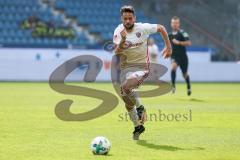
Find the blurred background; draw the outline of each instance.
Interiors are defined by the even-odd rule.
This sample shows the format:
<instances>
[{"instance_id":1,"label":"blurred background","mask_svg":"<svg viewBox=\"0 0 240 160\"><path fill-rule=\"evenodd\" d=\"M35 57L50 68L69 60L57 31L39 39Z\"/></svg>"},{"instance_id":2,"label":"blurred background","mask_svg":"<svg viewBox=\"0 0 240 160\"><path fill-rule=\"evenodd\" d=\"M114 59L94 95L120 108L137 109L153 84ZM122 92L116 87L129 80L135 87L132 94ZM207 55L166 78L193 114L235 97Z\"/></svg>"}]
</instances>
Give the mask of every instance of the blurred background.
<instances>
[{"instance_id":1,"label":"blurred background","mask_svg":"<svg viewBox=\"0 0 240 160\"><path fill-rule=\"evenodd\" d=\"M193 45L187 49L190 61L189 71L193 81L213 81L240 82L240 23L239 19L240 15L240 0L220 0L216 1L200 0L150 0L146 1L138 0L129 1L121 0L14 0L8 1L4 0L0 0L0 81L47 81L53 70L70 58L80 55L94 55L103 60L103 67L97 79L100 81L110 81L110 63L113 55L103 50L104 44L112 41L114 29L121 23L119 11L122 5L133 5L136 11L137 21L139 22L163 24L170 33L170 19L174 16L180 17L181 21L181 28L188 32ZM84 74L86 67L82 66L77 69L69 76L69 80L79 80ZM151 36L153 37L160 50L163 46L163 42L160 35L156 34ZM170 67L170 60L163 60L161 56L158 56L158 62ZM168 80L171 78L168 72L162 79ZM182 81L181 76L178 76L178 81Z\"/></svg>"}]
</instances>

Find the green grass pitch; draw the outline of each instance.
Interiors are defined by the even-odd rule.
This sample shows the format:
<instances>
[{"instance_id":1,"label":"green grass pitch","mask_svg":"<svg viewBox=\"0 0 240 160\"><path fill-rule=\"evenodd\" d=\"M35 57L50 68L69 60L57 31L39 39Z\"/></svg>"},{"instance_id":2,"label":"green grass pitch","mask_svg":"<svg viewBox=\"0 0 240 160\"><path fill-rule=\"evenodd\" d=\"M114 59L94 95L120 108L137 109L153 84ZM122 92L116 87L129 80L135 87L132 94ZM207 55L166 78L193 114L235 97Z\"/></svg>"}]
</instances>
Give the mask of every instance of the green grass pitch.
<instances>
[{"instance_id":1,"label":"green grass pitch","mask_svg":"<svg viewBox=\"0 0 240 160\"><path fill-rule=\"evenodd\" d=\"M160 109L162 113L169 114L188 114L190 109L192 113L191 121L189 118L185 121L162 121L154 119L145 123L146 131L142 136L140 141L132 141L132 134L133 126L131 122L122 119L125 112L125 109L121 100L116 109L109 113L99 118L90 121L82 122L68 122L60 120L55 116L54 109L57 102L64 99L71 99L75 100L70 110L74 113L84 112L92 109L101 102L95 99L79 96L63 95L52 90L47 83L6 83L0 83L0 160L94 160L98 159L103 160L167 160L234 160L239 159L240 151L240 84L222 83L195 83L192 85L193 93L192 97L187 97L185 84L177 84L177 90L175 96L169 93L159 97L147 98L141 99L148 113L157 114ZM108 156L94 156L90 150L90 143L95 136L105 136L111 141L112 147ZM76 83L73 85L82 85L97 89L108 91L114 93L111 83L94 83L90 84Z\"/></svg>"}]
</instances>

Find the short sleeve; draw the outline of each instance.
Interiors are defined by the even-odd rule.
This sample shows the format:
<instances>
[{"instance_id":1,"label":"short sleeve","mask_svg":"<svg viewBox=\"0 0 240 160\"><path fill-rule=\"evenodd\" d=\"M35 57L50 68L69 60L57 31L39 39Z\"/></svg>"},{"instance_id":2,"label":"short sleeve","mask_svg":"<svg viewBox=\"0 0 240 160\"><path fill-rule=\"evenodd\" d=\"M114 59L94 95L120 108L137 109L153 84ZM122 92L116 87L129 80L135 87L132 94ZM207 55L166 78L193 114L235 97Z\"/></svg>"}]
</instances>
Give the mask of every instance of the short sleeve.
<instances>
[{"instance_id":1,"label":"short sleeve","mask_svg":"<svg viewBox=\"0 0 240 160\"><path fill-rule=\"evenodd\" d=\"M182 34L184 41L188 41L189 39L189 34L188 33L184 31L183 33L182 31Z\"/></svg>"},{"instance_id":2,"label":"short sleeve","mask_svg":"<svg viewBox=\"0 0 240 160\"><path fill-rule=\"evenodd\" d=\"M113 37L113 43L118 45L119 43L120 45L121 37L120 33L118 29L115 29Z\"/></svg>"},{"instance_id":3,"label":"short sleeve","mask_svg":"<svg viewBox=\"0 0 240 160\"><path fill-rule=\"evenodd\" d=\"M142 26L143 30L146 35L149 35L157 32L157 24L155 24L143 23Z\"/></svg>"}]
</instances>

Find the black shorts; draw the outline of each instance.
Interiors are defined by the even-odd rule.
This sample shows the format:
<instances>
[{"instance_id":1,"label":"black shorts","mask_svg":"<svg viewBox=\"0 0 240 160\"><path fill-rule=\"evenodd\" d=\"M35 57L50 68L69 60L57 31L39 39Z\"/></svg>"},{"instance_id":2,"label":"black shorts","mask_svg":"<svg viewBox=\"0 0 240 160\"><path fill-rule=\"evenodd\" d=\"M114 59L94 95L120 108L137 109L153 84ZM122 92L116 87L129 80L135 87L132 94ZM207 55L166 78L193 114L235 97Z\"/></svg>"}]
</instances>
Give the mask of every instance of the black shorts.
<instances>
[{"instance_id":1,"label":"black shorts","mask_svg":"<svg viewBox=\"0 0 240 160\"><path fill-rule=\"evenodd\" d=\"M174 62L176 62L178 66L179 66L183 74L187 73L188 69L188 57L187 56L184 56L180 57L171 57L171 61Z\"/></svg>"}]
</instances>

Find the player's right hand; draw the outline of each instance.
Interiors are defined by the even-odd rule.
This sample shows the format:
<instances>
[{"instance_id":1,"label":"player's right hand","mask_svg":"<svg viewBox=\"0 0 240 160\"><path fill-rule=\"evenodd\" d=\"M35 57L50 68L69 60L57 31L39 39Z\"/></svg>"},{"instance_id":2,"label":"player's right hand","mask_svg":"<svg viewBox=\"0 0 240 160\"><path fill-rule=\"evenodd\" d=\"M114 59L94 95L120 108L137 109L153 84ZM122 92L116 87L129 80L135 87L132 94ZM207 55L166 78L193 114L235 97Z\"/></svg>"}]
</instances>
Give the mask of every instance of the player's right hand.
<instances>
[{"instance_id":1,"label":"player's right hand","mask_svg":"<svg viewBox=\"0 0 240 160\"><path fill-rule=\"evenodd\" d=\"M126 29L125 28L120 32L122 39L126 39L127 32L126 34Z\"/></svg>"},{"instance_id":2,"label":"player's right hand","mask_svg":"<svg viewBox=\"0 0 240 160\"><path fill-rule=\"evenodd\" d=\"M164 49L162 51L163 58L165 58L165 59L170 57L172 53L172 48L170 47L164 47Z\"/></svg>"}]
</instances>

